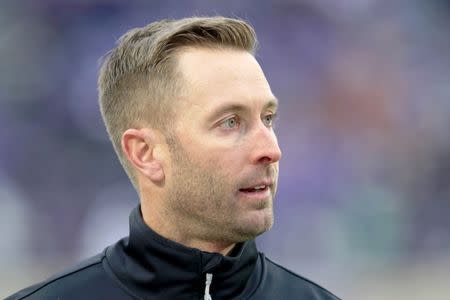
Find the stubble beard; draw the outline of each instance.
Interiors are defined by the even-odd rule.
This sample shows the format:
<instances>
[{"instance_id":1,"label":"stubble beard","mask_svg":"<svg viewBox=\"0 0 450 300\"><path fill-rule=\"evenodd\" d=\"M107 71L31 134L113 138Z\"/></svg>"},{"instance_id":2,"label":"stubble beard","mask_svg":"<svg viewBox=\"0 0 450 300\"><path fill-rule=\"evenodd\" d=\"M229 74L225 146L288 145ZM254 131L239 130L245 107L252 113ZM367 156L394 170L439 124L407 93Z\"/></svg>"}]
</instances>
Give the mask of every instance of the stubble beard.
<instances>
[{"instance_id":1,"label":"stubble beard","mask_svg":"<svg viewBox=\"0 0 450 300\"><path fill-rule=\"evenodd\" d=\"M180 232L184 232L185 236L195 237L207 241L234 243L241 242L252 239L270 229L273 223L273 216L272 199L260 204L256 207L252 207L252 211L244 213L240 210L239 202L237 198L237 184L212 169L204 169L190 160L187 154L179 143L171 143L171 152L173 164L172 171L172 185L168 191L168 213L174 214L172 220L176 221Z\"/></svg>"}]
</instances>

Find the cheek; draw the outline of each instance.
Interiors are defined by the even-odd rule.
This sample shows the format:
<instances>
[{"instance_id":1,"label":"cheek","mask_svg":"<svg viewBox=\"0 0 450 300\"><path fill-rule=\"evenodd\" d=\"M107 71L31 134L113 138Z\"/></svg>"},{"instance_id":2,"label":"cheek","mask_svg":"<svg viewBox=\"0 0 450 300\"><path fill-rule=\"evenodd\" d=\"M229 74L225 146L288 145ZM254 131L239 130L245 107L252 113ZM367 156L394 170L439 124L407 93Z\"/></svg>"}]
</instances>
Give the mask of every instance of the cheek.
<instances>
[{"instance_id":1,"label":"cheek","mask_svg":"<svg viewBox=\"0 0 450 300\"><path fill-rule=\"evenodd\" d=\"M228 151L225 149L210 149L203 152L196 158L200 160L199 164L217 173L218 171L224 175L231 175L235 174L238 169L242 169L243 164L242 161L242 152L234 151Z\"/></svg>"},{"instance_id":2,"label":"cheek","mask_svg":"<svg viewBox=\"0 0 450 300\"><path fill-rule=\"evenodd\" d=\"M218 173L224 176L235 175L244 164L245 155L246 151L241 142L237 141L232 141L228 139L217 140L217 137L211 139L206 133L203 135L185 135L181 138L183 147L190 158L192 164L197 166L202 169L209 170L213 173Z\"/></svg>"}]
</instances>

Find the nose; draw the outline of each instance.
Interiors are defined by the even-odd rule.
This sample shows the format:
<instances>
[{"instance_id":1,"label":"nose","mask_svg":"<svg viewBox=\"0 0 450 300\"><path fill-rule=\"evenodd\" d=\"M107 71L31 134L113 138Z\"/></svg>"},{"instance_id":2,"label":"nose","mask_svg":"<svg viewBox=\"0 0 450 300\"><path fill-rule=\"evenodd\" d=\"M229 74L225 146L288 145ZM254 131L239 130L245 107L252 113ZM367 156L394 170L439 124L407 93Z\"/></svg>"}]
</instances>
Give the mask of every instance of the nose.
<instances>
[{"instance_id":1,"label":"nose","mask_svg":"<svg viewBox=\"0 0 450 300\"><path fill-rule=\"evenodd\" d=\"M253 139L252 152L251 159L253 164L263 164L267 165L278 162L281 158L282 154L278 144L277 138L275 133L272 128L269 128L263 125L261 125L257 130L255 134Z\"/></svg>"}]
</instances>

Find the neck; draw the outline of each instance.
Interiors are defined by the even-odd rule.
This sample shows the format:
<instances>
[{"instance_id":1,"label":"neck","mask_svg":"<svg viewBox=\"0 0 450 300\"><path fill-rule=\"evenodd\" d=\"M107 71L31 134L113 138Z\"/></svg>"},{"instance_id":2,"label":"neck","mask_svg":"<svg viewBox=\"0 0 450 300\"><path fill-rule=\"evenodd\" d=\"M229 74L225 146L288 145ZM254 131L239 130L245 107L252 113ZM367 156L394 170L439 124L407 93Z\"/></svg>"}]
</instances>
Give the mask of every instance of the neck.
<instances>
[{"instance_id":1,"label":"neck","mask_svg":"<svg viewBox=\"0 0 450 300\"><path fill-rule=\"evenodd\" d=\"M185 233L187 227L168 217L167 214L161 213L164 210L156 205L157 201L151 201L141 198L141 211L145 224L158 234L164 237L187 247L199 249L199 250L212 253L219 253L225 256L229 254L235 245L235 243L216 241L211 241L200 238L192 234ZM195 232L195 229L190 231Z\"/></svg>"},{"instance_id":2,"label":"neck","mask_svg":"<svg viewBox=\"0 0 450 300\"><path fill-rule=\"evenodd\" d=\"M166 238L188 247L198 249L202 251L213 253L219 253L225 256L229 254L235 245L235 243L230 243L209 241L200 239L193 236L189 236L180 232L179 230L173 229L169 226L166 226L167 222L158 222L159 219L150 217L143 212L142 212L144 221L151 229L160 235Z\"/></svg>"}]
</instances>

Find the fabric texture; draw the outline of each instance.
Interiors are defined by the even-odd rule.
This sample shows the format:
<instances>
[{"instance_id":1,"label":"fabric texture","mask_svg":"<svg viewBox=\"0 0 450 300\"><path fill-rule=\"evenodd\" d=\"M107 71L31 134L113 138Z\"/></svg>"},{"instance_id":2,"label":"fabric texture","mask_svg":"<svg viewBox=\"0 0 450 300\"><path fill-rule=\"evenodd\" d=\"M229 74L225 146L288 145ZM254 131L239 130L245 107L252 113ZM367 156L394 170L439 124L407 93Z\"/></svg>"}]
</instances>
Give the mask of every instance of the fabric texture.
<instances>
[{"instance_id":1,"label":"fabric texture","mask_svg":"<svg viewBox=\"0 0 450 300\"><path fill-rule=\"evenodd\" d=\"M323 288L309 280L273 262L258 251L253 240L236 245L229 256L206 252L184 246L159 235L145 224L138 205L130 215L130 232L129 236L108 247L101 253L64 272L45 281L22 290L5 299L12 300L57 299L61 300L84 299L82 300L97 299L123 300L140 299L206 299L206 292L211 300L228 299L277 299L334 300L339 299ZM210 279L209 286L206 279Z\"/></svg>"}]
</instances>

